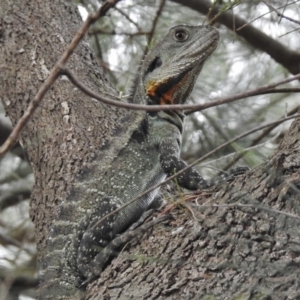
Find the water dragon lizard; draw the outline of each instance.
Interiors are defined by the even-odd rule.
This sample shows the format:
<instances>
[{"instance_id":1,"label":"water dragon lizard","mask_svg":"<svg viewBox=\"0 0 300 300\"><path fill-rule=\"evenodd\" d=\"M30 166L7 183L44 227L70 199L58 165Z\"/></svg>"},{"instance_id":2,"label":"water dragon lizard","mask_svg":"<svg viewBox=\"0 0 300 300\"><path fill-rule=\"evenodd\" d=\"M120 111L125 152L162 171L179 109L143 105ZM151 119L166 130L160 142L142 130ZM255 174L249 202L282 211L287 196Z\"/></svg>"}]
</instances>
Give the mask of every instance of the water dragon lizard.
<instances>
[{"instance_id":1,"label":"water dragon lizard","mask_svg":"<svg viewBox=\"0 0 300 300\"><path fill-rule=\"evenodd\" d=\"M152 203L157 195L158 189L138 199L122 210L99 223L99 219L133 199L134 197L185 167L186 163L180 159L181 136L183 129L184 114L180 111L138 112L129 111L126 124L121 124L124 128L117 133L108 149L104 147L100 149L86 171L82 173L69 196L60 206L57 220L53 223L48 244L48 253L42 264L42 281L39 291L39 299L80 299L80 287L83 281L101 273L103 265L101 258L105 247L132 224L139 219ZM129 102L150 105L184 104L188 99L204 63L217 47L219 36L218 30L210 26L199 26L179 25L170 29L167 35L154 47L150 50L141 65L134 89L128 100ZM190 190L204 189L211 183L203 179L199 172L192 168L177 177L178 184Z\"/></svg>"}]
</instances>

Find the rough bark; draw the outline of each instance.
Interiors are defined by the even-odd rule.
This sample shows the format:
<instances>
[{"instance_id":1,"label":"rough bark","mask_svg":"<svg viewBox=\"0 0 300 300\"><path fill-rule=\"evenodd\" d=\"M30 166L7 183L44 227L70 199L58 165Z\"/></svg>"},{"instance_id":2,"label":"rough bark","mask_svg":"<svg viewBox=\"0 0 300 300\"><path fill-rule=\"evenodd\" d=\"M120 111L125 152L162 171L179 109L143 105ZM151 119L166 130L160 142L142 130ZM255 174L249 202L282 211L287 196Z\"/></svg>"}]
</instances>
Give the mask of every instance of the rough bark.
<instances>
[{"instance_id":1,"label":"rough bark","mask_svg":"<svg viewBox=\"0 0 300 300\"><path fill-rule=\"evenodd\" d=\"M229 185L225 185L212 191L199 194L198 203L211 206L193 207L194 216L185 208L178 207L172 211L173 220L154 228L122 252L102 274L98 280L89 285L87 299L201 299L265 299L299 299L300 268L299 199L299 138L300 126L299 121L295 121L269 162L248 173ZM60 78L46 96L42 104L23 133L21 141L27 152L34 171L35 184L31 202L31 216L34 223L40 261L45 256L45 243L58 206L65 198L76 175L93 155L98 146L109 141L113 131L120 125L122 110L106 106L83 95L64 78ZM80 25L80 17L72 4L62 0L45 1L13 0L0 0L0 30L1 98L13 123L17 121ZM76 50L68 65L86 85L98 92L116 94L107 82L101 69L96 63L88 44L85 40ZM228 205L224 207L211 207L212 204ZM298 217L289 216L282 213L292 213Z\"/></svg>"},{"instance_id":2,"label":"rough bark","mask_svg":"<svg viewBox=\"0 0 300 300\"><path fill-rule=\"evenodd\" d=\"M35 183L32 195L30 215L35 225L35 233L40 261L43 258L48 231L56 215L57 207L65 198L76 176L100 145L107 143L112 133L119 124L122 110L111 107L105 106L81 93L65 78L61 77L55 83L23 132L21 138L21 143L26 150L34 172ZM17 122L47 76L51 69L75 34L82 22L76 7L68 1L58 0L48 2L23 0L18 1L0 0L0 24L1 32L0 49L1 83L1 96L5 109L13 124ZM88 42L84 40L75 51L68 63L68 67L78 76L82 82L94 90L113 97L117 94L110 86L94 58Z\"/></svg>"},{"instance_id":3,"label":"rough bark","mask_svg":"<svg viewBox=\"0 0 300 300\"><path fill-rule=\"evenodd\" d=\"M299 227L300 223L299 212L299 138L300 126L299 121L295 121L290 130L268 163L246 174L231 184L216 188L210 193L199 193L197 200L198 205L192 207L193 215L185 208L178 208L172 211L173 220L164 225L155 228L142 237L138 243L133 243L129 249L122 252L102 274L99 280L89 287L89 294L85 299L98 299L102 297L108 299L299 299L300 295L299 283L300 279L300 240Z\"/></svg>"}]
</instances>

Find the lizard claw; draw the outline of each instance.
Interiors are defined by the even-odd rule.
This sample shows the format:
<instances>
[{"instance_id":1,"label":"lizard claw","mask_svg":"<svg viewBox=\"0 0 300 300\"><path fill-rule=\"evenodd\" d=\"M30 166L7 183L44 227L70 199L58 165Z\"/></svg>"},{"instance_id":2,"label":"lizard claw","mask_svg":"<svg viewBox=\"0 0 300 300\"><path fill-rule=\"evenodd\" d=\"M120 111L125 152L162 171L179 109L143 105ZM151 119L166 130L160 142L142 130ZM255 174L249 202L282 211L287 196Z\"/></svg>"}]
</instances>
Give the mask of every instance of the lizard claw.
<instances>
[{"instance_id":1,"label":"lizard claw","mask_svg":"<svg viewBox=\"0 0 300 300\"><path fill-rule=\"evenodd\" d=\"M229 174L235 177L236 176L241 175L250 170L250 168L246 166L239 166L235 167L229 170Z\"/></svg>"},{"instance_id":2,"label":"lizard claw","mask_svg":"<svg viewBox=\"0 0 300 300\"><path fill-rule=\"evenodd\" d=\"M250 168L246 166L237 166L237 167L230 169L229 172L224 172L222 175L215 177L209 181L208 180L209 185L216 185L225 182L229 182L234 180L236 176L241 175L250 170Z\"/></svg>"},{"instance_id":3,"label":"lizard claw","mask_svg":"<svg viewBox=\"0 0 300 300\"><path fill-rule=\"evenodd\" d=\"M86 286L97 278L97 276L93 275L91 276L80 284L79 288L86 288Z\"/></svg>"}]
</instances>

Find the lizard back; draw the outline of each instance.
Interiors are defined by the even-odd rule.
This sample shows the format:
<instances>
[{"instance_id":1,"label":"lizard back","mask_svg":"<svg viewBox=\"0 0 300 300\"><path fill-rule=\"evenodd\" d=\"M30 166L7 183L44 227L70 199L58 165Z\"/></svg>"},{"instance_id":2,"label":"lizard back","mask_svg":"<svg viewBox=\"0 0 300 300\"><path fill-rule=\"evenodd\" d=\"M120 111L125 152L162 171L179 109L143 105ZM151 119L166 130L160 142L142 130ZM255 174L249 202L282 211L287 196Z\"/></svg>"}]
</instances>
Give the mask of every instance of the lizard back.
<instances>
[{"instance_id":1,"label":"lizard back","mask_svg":"<svg viewBox=\"0 0 300 300\"><path fill-rule=\"evenodd\" d=\"M42 283L39 296L43 299L80 299L82 295L80 287L83 280L101 273L101 269L96 263L104 248L120 233L124 231L143 214L151 204L158 190L139 198L122 210L99 222L103 217L124 205L141 193L187 165L180 158L180 151L184 114L179 111L175 111L150 113L124 110L124 116L108 144L99 147L91 161L84 167L67 199L60 205L57 218L53 223L48 242L48 252L42 263ZM151 105L184 104L187 100L204 63L217 46L219 35L216 29L209 26L199 26L179 25L170 29L169 33L151 50L142 63L141 67L130 102ZM206 187L207 183L196 170L190 169L177 178L179 185L192 190Z\"/></svg>"}]
</instances>

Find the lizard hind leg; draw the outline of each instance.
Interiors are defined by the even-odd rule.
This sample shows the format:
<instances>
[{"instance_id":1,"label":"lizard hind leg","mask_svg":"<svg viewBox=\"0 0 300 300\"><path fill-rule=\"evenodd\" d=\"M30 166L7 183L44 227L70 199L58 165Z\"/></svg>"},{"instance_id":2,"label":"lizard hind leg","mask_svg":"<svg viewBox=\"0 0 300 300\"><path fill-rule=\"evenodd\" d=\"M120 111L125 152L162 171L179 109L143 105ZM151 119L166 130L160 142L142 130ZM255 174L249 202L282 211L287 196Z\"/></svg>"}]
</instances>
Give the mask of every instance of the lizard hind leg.
<instances>
[{"instance_id":1,"label":"lizard hind leg","mask_svg":"<svg viewBox=\"0 0 300 300\"><path fill-rule=\"evenodd\" d=\"M170 215L163 215L155 218L149 221L148 219L151 217L155 210L151 209L146 211L139 220L131 225L128 230L118 235L111 241L109 243L102 251L97 254L93 261L94 275L91 275L87 280L83 282L82 286L84 286L91 282L99 273L96 271L102 270L108 262L111 259L119 254L119 250L126 244L130 242L143 234L150 228L161 222L165 221L171 217Z\"/></svg>"},{"instance_id":2,"label":"lizard hind leg","mask_svg":"<svg viewBox=\"0 0 300 300\"><path fill-rule=\"evenodd\" d=\"M129 222L127 222L129 218L127 214L121 211L108 217L101 221L102 218L120 207L118 201L114 201L110 198L105 198L101 200L100 204L94 212L88 215L84 222L79 226L78 243L77 267L82 277L87 279L84 283L84 285L99 275L112 258L118 254L118 250L124 245L123 237L122 233L131 225L129 231L132 231L134 227L138 227L151 212L149 211L143 214L143 211L138 208ZM152 207L159 207L162 203L160 196L156 196ZM131 213L133 211L132 207L130 211ZM142 216L139 219L138 216Z\"/></svg>"},{"instance_id":3,"label":"lizard hind leg","mask_svg":"<svg viewBox=\"0 0 300 300\"><path fill-rule=\"evenodd\" d=\"M77 263L77 267L82 276L83 277L89 279L94 277L100 274L105 264L102 261L101 265L97 263L95 259L105 248L109 243L115 236L114 229L114 225L117 214L113 214L112 216L108 217L101 221L100 220L108 214L112 212L119 206L108 198L102 199L100 204L95 211L88 216L89 222L85 221L83 227L79 226L79 232L82 234L79 234L79 241Z\"/></svg>"}]
</instances>

